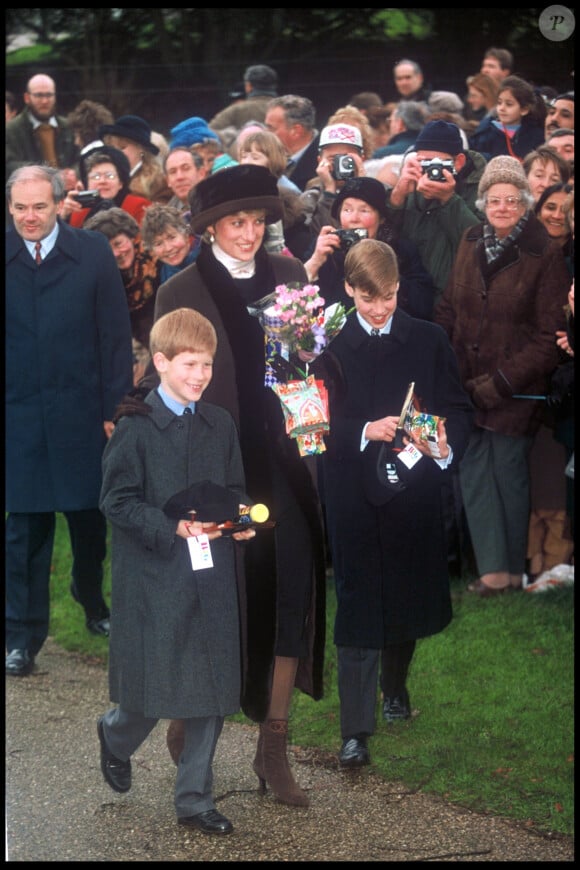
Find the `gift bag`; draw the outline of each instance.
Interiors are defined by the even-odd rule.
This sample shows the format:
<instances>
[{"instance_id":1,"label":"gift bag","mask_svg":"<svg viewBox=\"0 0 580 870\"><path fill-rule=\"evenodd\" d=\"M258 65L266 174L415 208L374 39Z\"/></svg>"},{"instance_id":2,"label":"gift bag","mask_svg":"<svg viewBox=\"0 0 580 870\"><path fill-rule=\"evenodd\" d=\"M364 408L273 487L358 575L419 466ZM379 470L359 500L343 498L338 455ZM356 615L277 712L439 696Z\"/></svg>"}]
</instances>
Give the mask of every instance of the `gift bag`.
<instances>
[{"instance_id":1,"label":"gift bag","mask_svg":"<svg viewBox=\"0 0 580 870\"><path fill-rule=\"evenodd\" d=\"M324 383L311 375L304 379L274 384L272 388L280 400L285 418L286 434L296 439L299 450L301 456L324 452L325 448L323 437L324 433L329 431L329 419L328 396Z\"/></svg>"}]
</instances>

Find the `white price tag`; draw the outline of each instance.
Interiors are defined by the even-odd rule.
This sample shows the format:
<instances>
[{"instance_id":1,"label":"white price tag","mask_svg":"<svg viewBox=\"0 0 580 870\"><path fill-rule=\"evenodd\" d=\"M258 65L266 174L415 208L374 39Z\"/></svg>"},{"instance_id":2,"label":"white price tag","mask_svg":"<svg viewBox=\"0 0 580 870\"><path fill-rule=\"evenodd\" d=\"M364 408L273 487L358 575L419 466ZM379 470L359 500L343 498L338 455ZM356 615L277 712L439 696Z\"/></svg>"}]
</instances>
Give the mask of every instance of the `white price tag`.
<instances>
[{"instance_id":1,"label":"white price tag","mask_svg":"<svg viewBox=\"0 0 580 870\"><path fill-rule=\"evenodd\" d=\"M209 540L205 533L195 537L191 537L187 539L193 571L200 570L213 567L213 562Z\"/></svg>"},{"instance_id":2,"label":"white price tag","mask_svg":"<svg viewBox=\"0 0 580 870\"><path fill-rule=\"evenodd\" d=\"M397 458L401 460L405 464L407 468L411 469L422 457L422 453L416 448L414 444L410 443L398 453Z\"/></svg>"}]
</instances>

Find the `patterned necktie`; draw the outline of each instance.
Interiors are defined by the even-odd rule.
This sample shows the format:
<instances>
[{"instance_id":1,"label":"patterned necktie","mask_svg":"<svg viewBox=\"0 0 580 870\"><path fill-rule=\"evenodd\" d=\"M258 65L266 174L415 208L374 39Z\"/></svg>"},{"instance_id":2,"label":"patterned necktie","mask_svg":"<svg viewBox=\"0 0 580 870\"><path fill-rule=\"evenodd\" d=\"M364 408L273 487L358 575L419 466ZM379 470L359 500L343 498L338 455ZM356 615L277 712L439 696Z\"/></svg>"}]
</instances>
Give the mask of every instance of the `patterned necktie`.
<instances>
[{"instance_id":1,"label":"patterned necktie","mask_svg":"<svg viewBox=\"0 0 580 870\"><path fill-rule=\"evenodd\" d=\"M35 245L35 261L37 265L41 264L42 262L41 249L41 242L37 241Z\"/></svg>"},{"instance_id":2,"label":"patterned necktie","mask_svg":"<svg viewBox=\"0 0 580 870\"><path fill-rule=\"evenodd\" d=\"M381 335L381 333L379 329L374 328L372 329L371 330L371 336L375 337Z\"/></svg>"},{"instance_id":3,"label":"patterned necktie","mask_svg":"<svg viewBox=\"0 0 580 870\"><path fill-rule=\"evenodd\" d=\"M53 167L57 167L57 159L55 147L55 129L49 124L40 124L36 129L35 134L38 138L44 162Z\"/></svg>"},{"instance_id":4,"label":"patterned necktie","mask_svg":"<svg viewBox=\"0 0 580 870\"><path fill-rule=\"evenodd\" d=\"M184 412L182 413L191 415L193 413L190 407L185 407Z\"/></svg>"}]
</instances>

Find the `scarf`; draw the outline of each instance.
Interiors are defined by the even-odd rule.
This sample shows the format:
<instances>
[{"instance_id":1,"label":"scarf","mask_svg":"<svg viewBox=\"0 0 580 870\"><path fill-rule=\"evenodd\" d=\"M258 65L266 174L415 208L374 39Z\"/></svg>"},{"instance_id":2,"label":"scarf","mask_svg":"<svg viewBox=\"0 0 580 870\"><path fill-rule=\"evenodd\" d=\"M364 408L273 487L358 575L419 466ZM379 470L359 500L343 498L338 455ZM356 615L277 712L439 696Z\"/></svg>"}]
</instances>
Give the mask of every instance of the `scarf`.
<instances>
[{"instance_id":1,"label":"scarf","mask_svg":"<svg viewBox=\"0 0 580 870\"><path fill-rule=\"evenodd\" d=\"M157 276L157 263L155 258L143 249L140 242L135 242L135 256L132 266L127 270L120 270L125 289L130 312L140 309L155 295L159 284Z\"/></svg>"},{"instance_id":2,"label":"scarf","mask_svg":"<svg viewBox=\"0 0 580 870\"><path fill-rule=\"evenodd\" d=\"M521 234L527 222L529 213L525 213L519 220L512 230L506 237L499 239L496 235L494 228L487 222L484 223L483 234L484 246L487 263L490 264L499 258L506 249L513 245Z\"/></svg>"},{"instance_id":3,"label":"scarf","mask_svg":"<svg viewBox=\"0 0 580 870\"><path fill-rule=\"evenodd\" d=\"M512 141L522 125L520 124L505 125L494 119L491 124L503 133L506 141L506 145L509 155L523 164L523 159L514 152L512 145Z\"/></svg>"},{"instance_id":4,"label":"scarf","mask_svg":"<svg viewBox=\"0 0 580 870\"><path fill-rule=\"evenodd\" d=\"M159 261L160 269L159 274L160 284L165 282L171 277L181 271L195 261L199 253L201 246L201 236L193 235L190 249L181 263L175 266Z\"/></svg>"}]
</instances>

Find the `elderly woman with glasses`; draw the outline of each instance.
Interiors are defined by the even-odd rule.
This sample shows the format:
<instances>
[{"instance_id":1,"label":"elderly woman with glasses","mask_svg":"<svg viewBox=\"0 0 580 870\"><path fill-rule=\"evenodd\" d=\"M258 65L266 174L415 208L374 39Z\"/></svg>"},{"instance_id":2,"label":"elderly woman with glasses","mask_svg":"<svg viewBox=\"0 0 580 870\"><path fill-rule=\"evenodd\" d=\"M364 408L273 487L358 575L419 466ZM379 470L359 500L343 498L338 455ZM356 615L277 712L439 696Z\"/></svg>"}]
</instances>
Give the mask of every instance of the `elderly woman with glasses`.
<instances>
[{"instance_id":1,"label":"elderly woman with glasses","mask_svg":"<svg viewBox=\"0 0 580 870\"><path fill-rule=\"evenodd\" d=\"M130 192L129 188L131 171L129 161L121 149L104 145L97 150L88 154L84 168L88 190L96 192L94 198L88 202L83 202L83 197L79 197L79 190L70 190L63 203L61 215L71 226L79 228L84 226L85 221L101 211L113 207L121 208L132 216L140 226L146 209L151 205L151 200ZM82 186L79 181L78 188Z\"/></svg>"},{"instance_id":2,"label":"elderly woman with glasses","mask_svg":"<svg viewBox=\"0 0 580 870\"><path fill-rule=\"evenodd\" d=\"M445 329L457 354L462 380L476 408L475 426L459 469L461 492L479 577L467 589L483 598L520 588L525 567L530 497L528 457L532 441L541 421L542 401L559 358L554 332L565 328L564 310L570 281L561 247L551 239L533 211L534 201L520 161L504 155L489 160L479 183L477 206L485 217L482 224L468 228L462 238L444 294L435 311L435 321Z\"/></svg>"}]
</instances>

